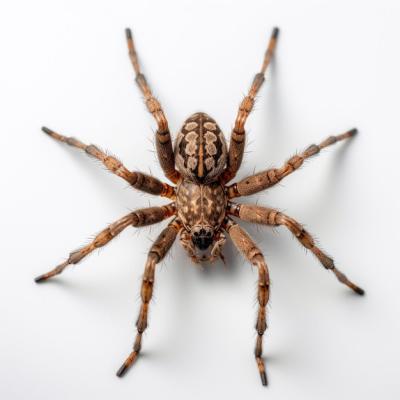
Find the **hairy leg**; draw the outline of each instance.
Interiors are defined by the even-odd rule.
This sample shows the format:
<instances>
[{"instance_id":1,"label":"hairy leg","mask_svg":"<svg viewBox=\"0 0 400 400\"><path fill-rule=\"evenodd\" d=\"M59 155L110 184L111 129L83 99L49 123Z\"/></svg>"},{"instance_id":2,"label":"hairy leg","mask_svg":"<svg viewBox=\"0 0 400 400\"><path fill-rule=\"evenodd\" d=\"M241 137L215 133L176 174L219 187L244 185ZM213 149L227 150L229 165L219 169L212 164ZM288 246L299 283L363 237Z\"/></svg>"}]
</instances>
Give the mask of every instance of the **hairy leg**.
<instances>
[{"instance_id":1,"label":"hairy leg","mask_svg":"<svg viewBox=\"0 0 400 400\"><path fill-rule=\"evenodd\" d=\"M131 172L116 158L105 153L94 145L87 145L73 137L67 137L53 131L48 128L44 127L41 130L56 140L69 144L71 146L81 149L86 153L102 162L107 169L125 180L136 189L151 194L171 198L175 197L175 192L173 187L160 181L156 178L140 172Z\"/></svg>"},{"instance_id":2,"label":"hairy leg","mask_svg":"<svg viewBox=\"0 0 400 400\"><path fill-rule=\"evenodd\" d=\"M352 129L340 135L334 136L330 136L318 145L312 144L303 152L290 158L281 168L275 168L266 170L246 178L245 178L239 182L233 184L228 187L228 197L231 198L250 195L264 190L274 185L293 172L302 166L303 162L308 158L317 154L324 148L337 142L354 136L358 133L356 129Z\"/></svg>"},{"instance_id":3,"label":"hairy leg","mask_svg":"<svg viewBox=\"0 0 400 400\"><path fill-rule=\"evenodd\" d=\"M236 174L241 164L243 156L245 144L245 131L244 127L247 119L254 106L256 96L265 79L265 73L273 55L276 45L279 32L278 28L274 28L266 51L261 69L261 71L255 75L247 96L241 102L231 136L228 157L228 165L223 175L222 180L225 183L232 179Z\"/></svg>"},{"instance_id":4,"label":"hairy leg","mask_svg":"<svg viewBox=\"0 0 400 400\"><path fill-rule=\"evenodd\" d=\"M211 250L210 256L209 259L210 262L213 262L219 258L225 263L225 259L222 253L222 249L224 246L226 242L226 237L224 233L222 231L218 231L215 238L214 245Z\"/></svg>"},{"instance_id":5,"label":"hairy leg","mask_svg":"<svg viewBox=\"0 0 400 400\"><path fill-rule=\"evenodd\" d=\"M117 372L117 376L122 377L137 358L140 352L143 333L147 327L148 321L148 314L149 304L151 300L153 291L155 270L156 264L160 262L164 257L173 244L178 233L181 228L181 223L175 219L162 232L150 249L148 256L142 281L141 292L141 298L142 302L138 318L136 323L137 333L135 341L133 346L133 350Z\"/></svg>"},{"instance_id":6,"label":"hairy leg","mask_svg":"<svg viewBox=\"0 0 400 400\"><path fill-rule=\"evenodd\" d=\"M136 75L136 82L140 89L144 97L146 106L148 110L154 117L158 126L156 134L156 145L159 162L167 178L176 183L179 178L179 174L175 169L175 163L171 137L166 117L158 100L154 97L145 77L141 71L137 55L132 36L131 30L127 27L126 31L126 35L130 59Z\"/></svg>"},{"instance_id":7,"label":"hairy leg","mask_svg":"<svg viewBox=\"0 0 400 400\"><path fill-rule=\"evenodd\" d=\"M240 226L230 219L228 217L224 224L224 228L231 238L234 244L247 260L257 267L259 276L258 281L258 300L259 306L256 325L257 337L255 351L255 356L262 383L265 387L267 384L267 379L264 361L262 357L262 341L264 333L267 327L266 316L266 308L269 298L269 293L270 285L268 269L262 254L254 242L244 230Z\"/></svg>"},{"instance_id":8,"label":"hairy leg","mask_svg":"<svg viewBox=\"0 0 400 400\"><path fill-rule=\"evenodd\" d=\"M277 226L282 225L289 229L301 244L312 252L326 269L332 271L340 282L344 284L360 295L364 295L364 290L362 289L347 278L345 274L338 270L335 266L333 259L326 255L315 243L312 237L303 227L303 226L292 218L274 209L247 204L237 204L229 203L229 210L230 214L236 216L245 221L272 226Z\"/></svg>"},{"instance_id":9,"label":"hairy leg","mask_svg":"<svg viewBox=\"0 0 400 400\"><path fill-rule=\"evenodd\" d=\"M63 272L65 268L70 265L79 263L84 258L96 249L104 246L130 225L137 227L145 226L157 223L175 214L175 203L170 204L165 206L140 209L125 216L110 225L98 234L91 243L71 253L70 254L67 260L52 270L35 278L36 283L43 282Z\"/></svg>"},{"instance_id":10,"label":"hairy leg","mask_svg":"<svg viewBox=\"0 0 400 400\"><path fill-rule=\"evenodd\" d=\"M179 236L180 243L182 246L187 252L193 263L198 264L199 264L201 260L198 256L190 234L186 229L182 229L180 233L180 238Z\"/></svg>"}]
</instances>

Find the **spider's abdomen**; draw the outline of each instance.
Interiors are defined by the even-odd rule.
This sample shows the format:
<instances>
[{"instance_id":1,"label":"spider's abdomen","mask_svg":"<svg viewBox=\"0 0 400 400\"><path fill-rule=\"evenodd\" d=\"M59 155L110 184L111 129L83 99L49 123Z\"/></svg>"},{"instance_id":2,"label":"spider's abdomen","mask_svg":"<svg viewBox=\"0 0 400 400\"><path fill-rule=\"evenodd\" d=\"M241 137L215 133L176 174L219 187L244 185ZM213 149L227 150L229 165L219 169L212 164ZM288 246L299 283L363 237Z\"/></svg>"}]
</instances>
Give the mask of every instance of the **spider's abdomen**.
<instances>
[{"instance_id":1,"label":"spider's abdomen","mask_svg":"<svg viewBox=\"0 0 400 400\"><path fill-rule=\"evenodd\" d=\"M208 183L214 181L222 172L227 160L227 148L224 136L220 129L214 120L205 113L196 113L187 119L177 137L175 147L175 156L176 166L182 176L195 182L200 183Z\"/></svg>"},{"instance_id":2,"label":"spider's abdomen","mask_svg":"<svg viewBox=\"0 0 400 400\"><path fill-rule=\"evenodd\" d=\"M226 202L226 196L223 188L217 181L206 185L197 184L190 181L184 180L178 185L176 203L178 217L182 222L187 230L190 231L196 227L209 229L214 231L219 228L225 216Z\"/></svg>"}]
</instances>

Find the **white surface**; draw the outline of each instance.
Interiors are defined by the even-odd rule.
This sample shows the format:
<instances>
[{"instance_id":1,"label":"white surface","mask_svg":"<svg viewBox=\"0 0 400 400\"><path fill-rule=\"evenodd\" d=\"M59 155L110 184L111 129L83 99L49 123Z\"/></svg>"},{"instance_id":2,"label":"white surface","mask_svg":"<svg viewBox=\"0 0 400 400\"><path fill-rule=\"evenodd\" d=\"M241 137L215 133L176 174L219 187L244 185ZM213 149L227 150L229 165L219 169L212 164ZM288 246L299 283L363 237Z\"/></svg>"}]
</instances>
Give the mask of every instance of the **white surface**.
<instances>
[{"instance_id":1,"label":"white surface","mask_svg":"<svg viewBox=\"0 0 400 400\"><path fill-rule=\"evenodd\" d=\"M158 399L162 398L299 399L400 399L399 374L399 201L399 58L400 11L393 1L276 1L39 1L2 2L0 7L1 167L2 174L0 316L0 399ZM217 264L203 273L193 267L178 243L156 274L155 301L151 304L150 325L144 337L142 357L124 379L116 379L115 372L129 352L134 338L140 283L147 250L161 228L125 231L117 240L49 284L35 286L33 277L52 268L87 238L132 209L165 201L127 189L124 182L106 172L83 154L56 143L39 131L42 124L113 151L128 166L161 175L152 152L153 123L134 84L123 32L125 26L132 26L143 69L165 109L174 133L191 113L202 109L215 118L229 138L237 107L259 67L272 26L280 25L281 33L276 57L254 112L248 120L249 146L240 177L259 169L281 164L291 154L327 137L357 125L361 134L350 143L331 147L268 193L250 200L281 208L305 224L348 275L368 291L364 299L351 294L286 232L246 226L265 252L272 279L272 291L264 346L270 386L262 388L253 356L256 274L228 244L225 251L229 268Z\"/></svg>"}]
</instances>

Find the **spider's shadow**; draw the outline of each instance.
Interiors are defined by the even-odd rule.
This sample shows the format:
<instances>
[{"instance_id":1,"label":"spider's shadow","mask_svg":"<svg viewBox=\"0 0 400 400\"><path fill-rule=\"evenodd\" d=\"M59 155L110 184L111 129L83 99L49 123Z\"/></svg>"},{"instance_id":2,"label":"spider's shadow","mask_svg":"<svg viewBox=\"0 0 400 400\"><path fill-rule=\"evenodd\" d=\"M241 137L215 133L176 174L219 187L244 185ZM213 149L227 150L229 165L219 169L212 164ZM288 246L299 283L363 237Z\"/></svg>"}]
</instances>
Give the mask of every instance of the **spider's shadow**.
<instances>
[{"instance_id":1,"label":"spider's shadow","mask_svg":"<svg viewBox=\"0 0 400 400\"><path fill-rule=\"evenodd\" d=\"M83 300L82 305L99 309L106 313L107 311L112 313L115 305L112 300L115 298L115 288L114 288L106 282L102 282L96 279L96 273L94 272L89 275L91 276L82 277L78 270L76 271L67 271L61 275L39 284L41 290L45 289L51 293L54 289L55 296L58 296L59 290L76 299ZM96 268L95 264L93 267Z\"/></svg>"},{"instance_id":2,"label":"spider's shadow","mask_svg":"<svg viewBox=\"0 0 400 400\"><path fill-rule=\"evenodd\" d=\"M354 145L353 141L358 139L358 135L354 138L338 144L338 148L334 148L330 150L333 154L320 154L321 157L327 156L332 157L326 169L327 175L323 177L323 181L317 184L314 195L308 200L306 210L309 217L308 219L306 214L305 218L310 220L313 219L324 220L324 216L326 216L330 209L334 209L337 205L338 198L344 193L341 189L344 185L343 181L347 175L345 171L349 170L350 164L348 157L348 153Z\"/></svg>"}]
</instances>

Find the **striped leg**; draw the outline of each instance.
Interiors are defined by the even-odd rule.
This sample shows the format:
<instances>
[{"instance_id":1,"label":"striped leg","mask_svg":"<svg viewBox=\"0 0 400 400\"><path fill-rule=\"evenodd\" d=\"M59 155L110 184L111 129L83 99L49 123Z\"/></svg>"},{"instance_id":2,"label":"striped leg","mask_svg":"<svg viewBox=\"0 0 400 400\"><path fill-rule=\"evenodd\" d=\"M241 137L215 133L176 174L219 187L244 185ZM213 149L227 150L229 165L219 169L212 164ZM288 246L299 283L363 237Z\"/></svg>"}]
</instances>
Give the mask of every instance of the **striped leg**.
<instances>
[{"instance_id":1,"label":"striped leg","mask_svg":"<svg viewBox=\"0 0 400 400\"><path fill-rule=\"evenodd\" d=\"M228 197L231 198L250 195L264 190L274 185L301 167L305 160L319 153L322 149L342 140L350 138L357 134L357 129L352 129L340 135L334 136L330 136L318 145L312 144L303 152L290 158L281 168L275 168L263 171L249 177L245 178L239 182L233 184L228 187Z\"/></svg>"},{"instance_id":2,"label":"striped leg","mask_svg":"<svg viewBox=\"0 0 400 400\"><path fill-rule=\"evenodd\" d=\"M57 140L82 150L87 154L101 161L108 170L126 181L136 189L151 194L170 198L174 198L174 187L160 181L156 178L140 172L129 171L116 157L108 155L93 144L89 145L84 144L79 140L73 137L67 137L53 131L43 126L42 131Z\"/></svg>"},{"instance_id":3,"label":"striped leg","mask_svg":"<svg viewBox=\"0 0 400 400\"><path fill-rule=\"evenodd\" d=\"M223 175L222 179L225 183L232 179L236 174L241 164L243 156L245 144L245 123L254 106L256 96L265 79L265 73L274 53L279 32L279 29L275 27L272 32L260 72L255 75L247 96L241 102L231 136L228 157L228 165Z\"/></svg>"},{"instance_id":4,"label":"striped leg","mask_svg":"<svg viewBox=\"0 0 400 400\"><path fill-rule=\"evenodd\" d=\"M312 237L303 227L303 226L292 218L274 209L262 207L256 205L244 204L236 204L230 203L229 207L230 211L230 214L234 215L245 221L272 226L277 226L282 225L289 229L301 244L312 252L326 269L332 271L338 280L360 295L364 295L364 290L362 289L347 278L346 275L336 268L333 259L326 255L315 243Z\"/></svg>"},{"instance_id":5,"label":"striped leg","mask_svg":"<svg viewBox=\"0 0 400 400\"><path fill-rule=\"evenodd\" d=\"M128 27L125 32L128 46L129 56L136 75L136 82L140 89L144 97L146 106L148 110L153 116L156 121L158 128L156 134L156 145L159 162L167 178L176 183L179 178L179 174L175 169L175 165L174 156L171 138L167 120L160 104L158 100L154 97L145 77L141 71L137 55L132 36L131 30Z\"/></svg>"},{"instance_id":6,"label":"striped leg","mask_svg":"<svg viewBox=\"0 0 400 400\"><path fill-rule=\"evenodd\" d=\"M71 252L67 260L52 270L35 278L36 283L43 282L63 272L65 268L70 265L79 263L84 258L96 249L104 246L130 225L137 227L145 226L157 223L175 214L175 203L170 204L165 206L140 209L127 215L110 225L96 236L92 242L78 250Z\"/></svg>"},{"instance_id":7,"label":"striped leg","mask_svg":"<svg viewBox=\"0 0 400 400\"><path fill-rule=\"evenodd\" d=\"M262 357L262 342L263 336L267 327L266 316L266 308L269 298L269 289L270 285L268 269L262 254L248 234L237 224L228 218L225 223L224 228L228 233L237 249L242 253L247 260L257 267L259 276L258 283L258 300L259 306L256 325L257 337L255 351L255 356L262 383L265 387L267 384L267 378L264 361Z\"/></svg>"},{"instance_id":8,"label":"striped leg","mask_svg":"<svg viewBox=\"0 0 400 400\"><path fill-rule=\"evenodd\" d=\"M141 347L142 336L148 324L148 314L149 304L151 300L153 291L155 270L156 264L162 260L173 244L178 233L182 226L178 220L173 220L163 231L151 247L148 256L142 281L141 294L142 303L136 324L137 330L136 338L133 346L133 350L117 372L117 377L122 377L135 361L140 353Z\"/></svg>"}]
</instances>

